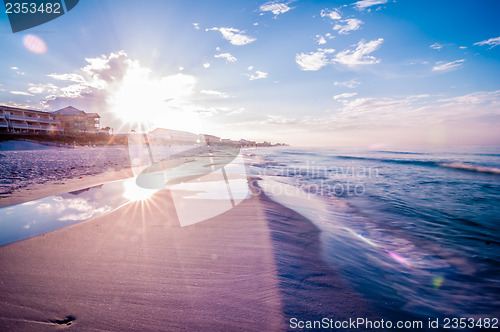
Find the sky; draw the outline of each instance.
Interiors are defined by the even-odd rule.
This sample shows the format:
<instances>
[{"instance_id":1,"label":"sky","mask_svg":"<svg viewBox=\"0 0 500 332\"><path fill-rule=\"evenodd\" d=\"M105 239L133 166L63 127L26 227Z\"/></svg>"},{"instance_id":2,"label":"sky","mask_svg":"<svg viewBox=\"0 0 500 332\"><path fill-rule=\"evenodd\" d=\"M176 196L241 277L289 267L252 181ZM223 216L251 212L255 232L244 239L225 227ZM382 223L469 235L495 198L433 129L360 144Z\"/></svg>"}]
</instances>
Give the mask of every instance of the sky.
<instances>
[{"instance_id":1,"label":"sky","mask_svg":"<svg viewBox=\"0 0 500 332\"><path fill-rule=\"evenodd\" d=\"M83 0L71 11L52 21L25 31L12 33L4 8L0 14L0 104L40 110L53 111L70 105L86 111L100 113L102 126L111 126L115 132L126 132L131 129L150 130L159 127L209 134L238 140L242 138L262 141L285 142L295 146L350 146L374 148L397 146L472 145L500 144L500 21L498 15L500 4L497 0L453 1L364 0L356 1L227 1L155 0L141 1Z\"/></svg>"}]
</instances>

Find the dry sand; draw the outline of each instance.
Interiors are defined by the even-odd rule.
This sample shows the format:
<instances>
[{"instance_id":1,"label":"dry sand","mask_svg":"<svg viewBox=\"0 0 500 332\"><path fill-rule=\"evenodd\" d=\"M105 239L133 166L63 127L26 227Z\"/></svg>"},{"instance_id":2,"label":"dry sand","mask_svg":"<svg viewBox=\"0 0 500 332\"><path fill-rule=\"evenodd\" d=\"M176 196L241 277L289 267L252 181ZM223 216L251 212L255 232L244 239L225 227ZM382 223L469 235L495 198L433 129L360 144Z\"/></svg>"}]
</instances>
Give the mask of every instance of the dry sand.
<instances>
[{"instance_id":1,"label":"dry sand","mask_svg":"<svg viewBox=\"0 0 500 332\"><path fill-rule=\"evenodd\" d=\"M19 331L41 331L64 327L70 329L88 331L100 330L123 331L131 330L150 331L276 331L287 330L290 317L309 320L327 317L337 319L364 317L376 319L374 311L363 299L349 288L320 258L319 231L309 221L293 211L273 202L263 194L254 195L230 211L204 222L181 228L172 205L169 191L157 192L147 203L137 202L130 203L108 214L49 233L0 247L0 330Z\"/></svg>"}]
</instances>

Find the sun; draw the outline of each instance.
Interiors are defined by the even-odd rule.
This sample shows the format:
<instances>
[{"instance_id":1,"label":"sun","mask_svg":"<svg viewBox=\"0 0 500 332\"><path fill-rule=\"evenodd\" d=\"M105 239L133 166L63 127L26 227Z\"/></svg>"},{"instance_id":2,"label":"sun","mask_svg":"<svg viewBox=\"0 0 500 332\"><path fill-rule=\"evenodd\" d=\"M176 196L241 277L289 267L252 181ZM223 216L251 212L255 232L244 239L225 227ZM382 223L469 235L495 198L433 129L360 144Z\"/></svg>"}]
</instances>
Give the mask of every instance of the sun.
<instances>
[{"instance_id":1,"label":"sun","mask_svg":"<svg viewBox=\"0 0 500 332\"><path fill-rule=\"evenodd\" d=\"M167 76L154 77L151 69L140 65L138 61L131 60L123 78L117 85L108 99L109 104L112 105L111 111L121 122L136 129L143 130L159 127L196 132L200 126L198 108L191 100L196 80L193 76L180 73Z\"/></svg>"},{"instance_id":2,"label":"sun","mask_svg":"<svg viewBox=\"0 0 500 332\"><path fill-rule=\"evenodd\" d=\"M153 189L145 189L137 186L136 182L136 178L129 178L131 179L124 180L123 183L124 190L123 197L131 201L144 201L149 199L152 195L159 190Z\"/></svg>"}]
</instances>

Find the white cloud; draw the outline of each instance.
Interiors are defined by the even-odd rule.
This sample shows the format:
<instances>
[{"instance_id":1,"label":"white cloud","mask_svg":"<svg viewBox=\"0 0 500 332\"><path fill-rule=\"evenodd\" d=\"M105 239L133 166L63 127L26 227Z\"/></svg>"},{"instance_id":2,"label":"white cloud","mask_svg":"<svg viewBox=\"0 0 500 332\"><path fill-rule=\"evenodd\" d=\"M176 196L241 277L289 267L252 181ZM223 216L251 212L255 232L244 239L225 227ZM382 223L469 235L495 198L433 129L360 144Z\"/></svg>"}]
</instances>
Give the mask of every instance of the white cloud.
<instances>
[{"instance_id":1,"label":"white cloud","mask_svg":"<svg viewBox=\"0 0 500 332\"><path fill-rule=\"evenodd\" d=\"M229 96L228 94L220 91L214 90L201 90L200 93L208 95L218 96L222 98L228 98Z\"/></svg>"},{"instance_id":2,"label":"white cloud","mask_svg":"<svg viewBox=\"0 0 500 332\"><path fill-rule=\"evenodd\" d=\"M384 4L388 2L388 0L362 0L355 2L353 5L359 10L363 10L372 6Z\"/></svg>"},{"instance_id":3,"label":"white cloud","mask_svg":"<svg viewBox=\"0 0 500 332\"><path fill-rule=\"evenodd\" d=\"M343 82L334 82L334 85L337 86L351 88L355 88L362 83L360 82L355 79L351 79L351 80Z\"/></svg>"},{"instance_id":4,"label":"white cloud","mask_svg":"<svg viewBox=\"0 0 500 332\"><path fill-rule=\"evenodd\" d=\"M73 84L66 87L61 88L60 90L62 94L63 97L72 98L77 98L83 94L88 88L87 86L79 84Z\"/></svg>"},{"instance_id":5,"label":"white cloud","mask_svg":"<svg viewBox=\"0 0 500 332\"><path fill-rule=\"evenodd\" d=\"M316 35L317 41L318 44L321 45L326 44L326 40L323 36L319 35Z\"/></svg>"},{"instance_id":6,"label":"white cloud","mask_svg":"<svg viewBox=\"0 0 500 332\"><path fill-rule=\"evenodd\" d=\"M82 83L86 81L84 77L82 75L76 74L51 74L47 75L47 76L52 78L56 80L67 81L73 82Z\"/></svg>"},{"instance_id":7,"label":"white cloud","mask_svg":"<svg viewBox=\"0 0 500 332\"><path fill-rule=\"evenodd\" d=\"M292 9L293 8L289 7L287 3L276 1L270 1L260 6L260 11L263 12L271 12L276 16L284 13Z\"/></svg>"},{"instance_id":8,"label":"white cloud","mask_svg":"<svg viewBox=\"0 0 500 332\"><path fill-rule=\"evenodd\" d=\"M236 62L237 60L234 56L229 53L220 53L222 54L217 54L213 56L216 58L223 58L227 60L225 61L232 62Z\"/></svg>"},{"instance_id":9,"label":"white cloud","mask_svg":"<svg viewBox=\"0 0 500 332\"><path fill-rule=\"evenodd\" d=\"M247 74L245 75L249 77L249 80L254 80L263 79L268 77L268 73L256 70L254 74Z\"/></svg>"},{"instance_id":10,"label":"white cloud","mask_svg":"<svg viewBox=\"0 0 500 332\"><path fill-rule=\"evenodd\" d=\"M315 52L297 54L295 59L297 64L301 67L301 70L310 71L316 71L330 63L337 63L345 65L349 67L354 67L358 65L363 65L379 63L381 61L370 55L369 54L377 50L383 42L383 38L381 38L369 42L361 41L357 44L355 50L345 50L337 53L333 58L329 55L334 53L335 49L319 49Z\"/></svg>"},{"instance_id":11,"label":"white cloud","mask_svg":"<svg viewBox=\"0 0 500 332\"><path fill-rule=\"evenodd\" d=\"M344 25L338 24L335 25L333 29L337 31L338 31L339 34L347 34L351 31L353 31L358 30L363 23L361 20L352 18L354 19L349 19L341 21L346 23Z\"/></svg>"},{"instance_id":12,"label":"white cloud","mask_svg":"<svg viewBox=\"0 0 500 332\"><path fill-rule=\"evenodd\" d=\"M347 99L353 97L357 95L358 94L354 92L352 93L344 93L336 95L332 98L335 100L342 99Z\"/></svg>"},{"instance_id":13,"label":"white cloud","mask_svg":"<svg viewBox=\"0 0 500 332\"><path fill-rule=\"evenodd\" d=\"M200 23L195 23L197 22L193 23L192 23L195 29L198 30L200 29L199 24Z\"/></svg>"},{"instance_id":14,"label":"white cloud","mask_svg":"<svg viewBox=\"0 0 500 332\"><path fill-rule=\"evenodd\" d=\"M56 86L50 83L42 84L35 84L31 83L29 84L30 88L29 87L28 91L35 94L48 93L52 94L57 92L59 88Z\"/></svg>"},{"instance_id":15,"label":"white cloud","mask_svg":"<svg viewBox=\"0 0 500 332\"><path fill-rule=\"evenodd\" d=\"M437 62L436 64L432 69L432 71L443 71L454 70L463 65L463 63L467 60L463 59L460 59L462 60L457 60L450 62L443 62L445 61Z\"/></svg>"},{"instance_id":16,"label":"white cloud","mask_svg":"<svg viewBox=\"0 0 500 332\"><path fill-rule=\"evenodd\" d=\"M342 18L337 10L323 9L320 13L321 17L328 17L333 20L339 20Z\"/></svg>"},{"instance_id":17,"label":"white cloud","mask_svg":"<svg viewBox=\"0 0 500 332\"><path fill-rule=\"evenodd\" d=\"M25 75L25 73L19 70L19 68L15 66L13 66L9 68L15 71L16 71L17 74L21 75Z\"/></svg>"},{"instance_id":18,"label":"white cloud","mask_svg":"<svg viewBox=\"0 0 500 332\"><path fill-rule=\"evenodd\" d=\"M499 45L500 45L500 37L495 37L497 38L491 38L487 40L481 41L473 44L476 45L482 46L485 45L490 45L490 49L495 47Z\"/></svg>"},{"instance_id":19,"label":"white cloud","mask_svg":"<svg viewBox=\"0 0 500 332\"><path fill-rule=\"evenodd\" d=\"M32 96L34 95L32 94L27 92L21 91L10 91L11 94L17 95Z\"/></svg>"},{"instance_id":20,"label":"white cloud","mask_svg":"<svg viewBox=\"0 0 500 332\"><path fill-rule=\"evenodd\" d=\"M327 43L327 39L332 39L335 37L330 34L332 33L328 33L323 36L319 34L315 36L316 38L316 42L320 45L326 44Z\"/></svg>"},{"instance_id":21,"label":"white cloud","mask_svg":"<svg viewBox=\"0 0 500 332\"><path fill-rule=\"evenodd\" d=\"M462 105L471 104L481 104L490 103L494 105L500 105L500 90L495 90L497 91L492 91L488 92L482 91L472 93L465 95L455 97L447 98L443 98L438 100L439 102L446 103L443 105L450 106Z\"/></svg>"},{"instance_id":22,"label":"white cloud","mask_svg":"<svg viewBox=\"0 0 500 332\"><path fill-rule=\"evenodd\" d=\"M228 40L231 44L239 46L245 45L255 41L257 39L252 37L245 35L245 31L240 31L239 29L222 27L220 28L214 27L210 29L206 29L206 31L220 31L224 39Z\"/></svg>"},{"instance_id":23,"label":"white cloud","mask_svg":"<svg viewBox=\"0 0 500 332\"><path fill-rule=\"evenodd\" d=\"M308 71L316 71L330 63L330 61L327 55L335 52L335 49L318 49L317 52L303 53L296 55L296 62L301 68L301 70Z\"/></svg>"},{"instance_id":24,"label":"white cloud","mask_svg":"<svg viewBox=\"0 0 500 332\"><path fill-rule=\"evenodd\" d=\"M250 66L246 69L250 71L253 70L254 67L252 66Z\"/></svg>"},{"instance_id":25,"label":"white cloud","mask_svg":"<svg viewBox=\"0 0 500 332\"><path fill-rule=\"evenodd\" d=\"M443 48L444 45L437 43L435 43L429 46L429 47L433 49L439 50Z\"/></svg>"},{"instance_id":26,"label":"white cloud","mask_svg":"<svg viewBox=\"0 0 500 332\"><path fill-rule=\"evenodd\" d=\"M356 50L345 50L336 54L334 62L346 65L352 67L359 65L375 64L381 61L370 55L369 54L377 50L383 42L383 38L379 38L379 39L367 42L361 41L357 44Z\"/></svg>"}]
</instances>

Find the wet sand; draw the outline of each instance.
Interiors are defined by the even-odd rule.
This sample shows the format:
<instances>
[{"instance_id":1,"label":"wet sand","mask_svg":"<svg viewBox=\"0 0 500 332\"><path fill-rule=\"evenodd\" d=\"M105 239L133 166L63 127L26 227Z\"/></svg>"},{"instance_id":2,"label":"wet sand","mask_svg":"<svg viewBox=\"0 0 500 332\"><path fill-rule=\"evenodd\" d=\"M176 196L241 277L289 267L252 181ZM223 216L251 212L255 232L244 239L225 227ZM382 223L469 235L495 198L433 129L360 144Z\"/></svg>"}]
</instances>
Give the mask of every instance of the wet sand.
<instances>
[{"instance_id":1,"label":"wet sand","mask_svg":"<svg viewBox=\"0 0 500 332\"><path fill-rule=\"evenodd\" d=\"M132 202L108 214L49 233L0 247L0 330L41 331L63 326L75 330L111 330L174 331L178 330L275 331L289 330L289 318L294 317L304 320L328 318L343 319L362 317L376 319L376 313L364 299L350 289L337 274L320 259L319 231L305 218L258 193L253 185L254 195L226 213L200 223L180 228L168 191L157 192L147 202Z\"/></svg>"}]
</instances>

